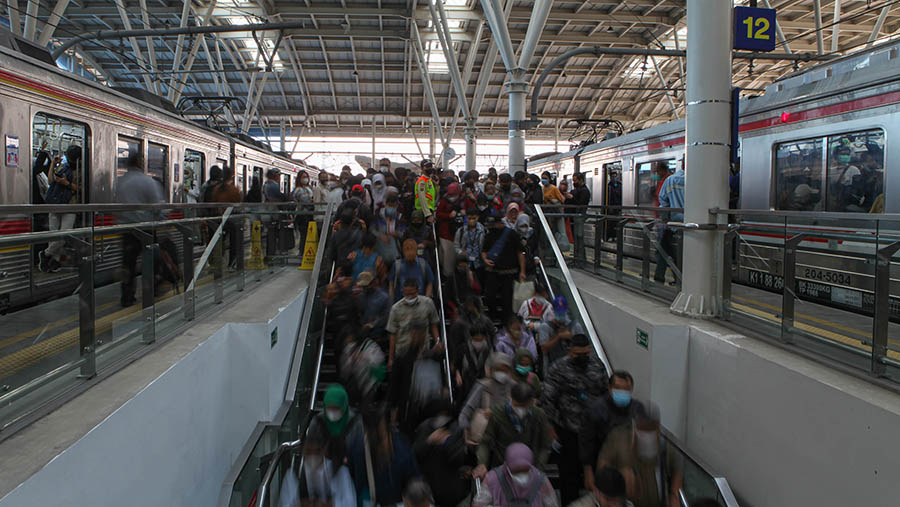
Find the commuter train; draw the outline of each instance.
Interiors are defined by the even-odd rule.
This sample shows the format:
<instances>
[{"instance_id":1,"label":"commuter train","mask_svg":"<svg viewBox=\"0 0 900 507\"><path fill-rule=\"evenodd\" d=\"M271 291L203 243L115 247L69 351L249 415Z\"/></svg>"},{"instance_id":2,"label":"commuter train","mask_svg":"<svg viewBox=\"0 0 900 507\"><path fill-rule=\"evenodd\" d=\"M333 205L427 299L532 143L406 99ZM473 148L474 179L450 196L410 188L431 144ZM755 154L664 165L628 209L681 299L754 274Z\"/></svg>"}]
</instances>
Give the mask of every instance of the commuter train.
<instances>
[{"instance_id":1,"label":"commuter train","mask_svg":"<svg viewBox=\"0 0 900 507\"><path fill-rule=\"evenodd\" d=\"M863 221L869 213L900 213L900 158L887 156L900 142L900 44L890 43L793 73L771 84L763 95L742 100L739 107L740 210L784 210L822 212L815 220L790 219L790 224L831 233L866 234L873 239L875 223ZM622 206L654 206L656 184L651 177L654 164L667 164L671 173L685 148L685 122L681 120L630 133L576 150L528 161L529 173L554 172L561 179L582 171L592 192L592 204L606 204L610 175L616 172L622 185ZM873 312L874 270L871 260L859 255L875 253L872 243L812 236L801 242L796 269L798 297L870 316ZM742 233L741 254L733 276L736 282L779 293L783 284L782 248L784 219L777 224L770 219L745 216L743 223L772 228L768 231ZM891 318L900 321L900 284L891 281ZM860 221L853 223L829 217L829 212L858 213ZM639 238L629 231L627 251L640 256ZM879 226L882 233L898 226L885 222Z\"/></svg>"},{"instance_id":2,"label":"commuter train","mask_svg":"<svg viewBox=\"0 0 900 507\"><path fill-rule=\"evenodd\" d=\"M275 168L281 172L284 190L289 191L298 171L306 169L315 183L317 170L301 162L277 154L246 136L237 138L184 118L168 103L153 96L142 97L125 89L113 89L58 68L45 50L5 32L0 35L0 119L5 149L5 159L0 174L0 205L32 205L32 190L36 183L32 173L33 160L43 142L52 155L62 155L70 145L80 145L83 154L75 175L77 191L70 204L114 203L115 179L126 170L124 162L134 152L144 153L146 172L163 185L169 203L187 203L185 183L196 188L206 180L209 167L226 165L235 168L235 184L246 193L254 176L262 182L266 169ZM24 245L0 249L0 312L52 296L74 292L79 282L72 258L58 274L43 273L34 269L34 248ZM111 280L113 269L121 264L121 245L117 234L97 237L98 283ZM28 214L0 216L0 235L24 233L39 229ZM114 214L104 215L96 214L95 225L108 225L116 221ZM75 226L88 226L80 215ZM156 99L153 104L143 99Z\"/></svg>"}]
</instances>

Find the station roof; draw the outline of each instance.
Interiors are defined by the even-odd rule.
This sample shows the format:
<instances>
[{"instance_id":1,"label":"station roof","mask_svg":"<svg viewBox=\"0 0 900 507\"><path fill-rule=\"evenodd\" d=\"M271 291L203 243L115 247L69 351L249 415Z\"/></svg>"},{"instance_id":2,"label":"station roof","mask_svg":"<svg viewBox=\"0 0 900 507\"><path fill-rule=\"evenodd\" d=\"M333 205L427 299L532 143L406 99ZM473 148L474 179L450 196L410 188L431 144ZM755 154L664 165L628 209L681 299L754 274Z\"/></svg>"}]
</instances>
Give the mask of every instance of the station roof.
<instances>
[{"instance_id":1,"label":"station roof","mask_svg":"<svg viewBox=\"0 0 900 507\"><path fill-rule=\"evenodd\" d=\"M8 14L13 30L50 47L84 32L205 25L239 25L269 22L300 22L297 28L256 33L245 31L212 34L84 41L73 47L73 67L113 86L143 88L175 101L182 96L234 96L242 100L233 107L239 123L246 114L250 126L317 134L370 134L373 119L381 135L403 134L410 128L422 133L432 120L421 77L409 40L413 21L422 35L428 71L442 118L449 122L458 108L445 61L426 0L213 0L178 2L170 0L22 0L9 2ZM650 126L684 116L684 61L679 57L589 56L572 58L547 81L541 95L542 127L528 135L550 138L559 127L563 139L571 127L565 121L575 118L607 118L622 121L627 131ZM551 59L569 49L586 46L685 49L687 34L685 0L555 0L528 72L537 75ZM817 52L817 34L814 4L820 4L823 53L846 54L892 37L900 28L900 6L892 1L863 0L838 2L826 0L759 0L759 6L777 8L778 52ZM505 136L508 105L502 59L496 58L491 69L485 66L491 35L478 0L443 0L460 70L468 76L466 91L470 104L480 79L489 80L477 123L480 136ZM797 68L791 61L734 60L733 82L751 93ZM523 41L534 1L506 0L510 2L509 28L514 45ZM261 92L257 109L251 106Z\"/></svg>"}]
</instances>

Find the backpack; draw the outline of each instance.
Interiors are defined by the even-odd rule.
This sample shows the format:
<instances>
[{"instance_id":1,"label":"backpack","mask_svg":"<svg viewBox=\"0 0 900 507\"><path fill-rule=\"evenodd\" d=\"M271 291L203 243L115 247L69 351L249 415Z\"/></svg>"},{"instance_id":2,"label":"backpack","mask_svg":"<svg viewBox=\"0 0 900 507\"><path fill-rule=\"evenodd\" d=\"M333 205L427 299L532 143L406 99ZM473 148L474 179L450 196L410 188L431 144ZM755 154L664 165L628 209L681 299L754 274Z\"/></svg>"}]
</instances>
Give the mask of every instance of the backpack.
<instances>
[{"instance_id":1,"label":"backpack","mask_svg":"<svg viewBox=\"0 0 900 507\"><path fill-rule=\"evenodd\" d=\"M417 257L417 264L422 274L423 283L425 283L426 277L426 271L424 261L421 257ZM395 262L394 273L393 285L395 292L399 286L398 284L399 280L399 275L400 267ZM404 260L399 262L405 262ZM400 289L402 290L402 286Z\"/></svg>"},{"instance_id":2,"label":"backpack","mask_svg":"<svg viewBox=\"0 0 900 507\"><path fill-rule=\"evenodd\" d=\"M530 507L536 498L544 482L545 478L544 474L538 470L538 477L531 484L527 494L521 498L515 496L508 478L503 471L503 466L493 469L496 475L503 495L505 498L508 507Z\"/></svg>"}]
</instances>

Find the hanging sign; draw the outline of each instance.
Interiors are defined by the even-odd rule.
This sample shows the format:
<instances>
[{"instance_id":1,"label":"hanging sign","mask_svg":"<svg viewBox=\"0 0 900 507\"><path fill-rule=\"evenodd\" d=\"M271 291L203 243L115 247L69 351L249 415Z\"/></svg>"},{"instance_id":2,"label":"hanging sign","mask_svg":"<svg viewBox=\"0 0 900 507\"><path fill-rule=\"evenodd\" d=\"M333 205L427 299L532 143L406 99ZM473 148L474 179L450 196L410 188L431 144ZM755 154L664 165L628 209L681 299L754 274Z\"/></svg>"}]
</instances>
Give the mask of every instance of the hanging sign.
<instances>
[{"instance_id":1,"label":"hanging sign","mask_svg":"<svg viewBox=\"0 0 900 507\"><path fill-rule=\"evenodd\" d=\"M776 11L772 9L749 7L735 7L733 16L734 28L734 49L754 51L773 51L775 47L775 25Z\"/></svg>"}]
</instances>

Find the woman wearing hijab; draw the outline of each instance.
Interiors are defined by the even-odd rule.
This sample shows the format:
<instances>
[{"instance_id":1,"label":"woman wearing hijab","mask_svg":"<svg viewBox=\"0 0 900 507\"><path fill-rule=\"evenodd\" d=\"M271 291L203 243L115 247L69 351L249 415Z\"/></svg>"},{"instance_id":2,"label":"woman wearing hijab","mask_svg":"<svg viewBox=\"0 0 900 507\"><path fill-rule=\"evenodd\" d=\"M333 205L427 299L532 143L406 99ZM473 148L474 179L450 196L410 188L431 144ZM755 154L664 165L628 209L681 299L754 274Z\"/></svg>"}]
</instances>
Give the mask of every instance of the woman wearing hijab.
<instances>
[{"instance_id":1,"label":"woman wearing hijab","mask_svg":"<svg viewBox=\"0 0 900 507\"><path fill-rule=\"evenodd\" d=\"M350 407L348 393L342 385L334 383L325 391L323 400L324 410L315 416L310 423L307 438L311 441L316 442L316 447L321 449L322 456L334 463L343 463L346 456L348 442L359 423L355 413Z\"/></svg>"},{"instance_id":2,"label":"woman wearing hijab","mask_svg":"<svg viewBox=\"0 0 900 507\"><path fill-rule=\"evenodd\" d=\"M387 184L384 174L379 173L374 175L372 181L372 193L373 211L376 217L380 214L381 209L383 209L386 195L387 193Z\"/></svg>"},{"instance_id":3,"label":"woman wearing hijab","mask_svg":"<svg viewBox=\"0 0 900 507\"><path fill-rule=\"evenodd\" d=\"M363 202L370 210L373 209L372 185L372 181L370 179L366 178L361 181L361 184L364 190L363 195Z\"/></svg>"},{"instance_id":4,"label":"woman wearing hijab","mask_svg":"<svg viewBox=\"0 0 900 507\"><path fill-rule=\"evenodd\" d=\"M545 474L533 466L533 453L525 444L516 442L510 445L506 450L504 464L488 472L485 478L484 485L472 502L473 507L507 507L513 505L527 505L531 507L558 507L558 503L553 488Z\"/></svg>"},{"instance_id":5,"label":"woman wearing hijab","mask_svg":"<svg viewBox=\"0 0 900 507\"><path fill-rule=\"evenodd\" d=\"M534 367L536 359L528 349L520 346L516 351L513 363L513 368L511 372L511 377L515 382L528 384L532 388L536 399L540 399L541 393L541 381L534 371Z\"/></svg>"}]
</instances>

